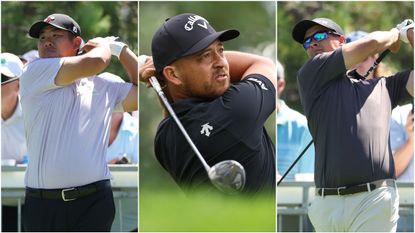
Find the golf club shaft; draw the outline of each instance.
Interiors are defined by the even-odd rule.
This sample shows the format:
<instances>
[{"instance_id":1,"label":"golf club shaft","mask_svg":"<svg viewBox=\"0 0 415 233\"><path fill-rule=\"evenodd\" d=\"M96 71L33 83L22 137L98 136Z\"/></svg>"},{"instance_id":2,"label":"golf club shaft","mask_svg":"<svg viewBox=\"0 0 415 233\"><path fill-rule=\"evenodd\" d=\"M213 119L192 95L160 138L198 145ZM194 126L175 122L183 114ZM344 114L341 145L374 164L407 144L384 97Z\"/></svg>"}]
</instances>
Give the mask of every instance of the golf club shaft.
<instances>
[{"instance_id":1,"label":"golf club shaft","mask_svg":"<svg viewBox=\"0 0 415 233\"><path fill-rule=\"evenodd\" d=\"M374 63L366 73L363 77L366 78L377 66L384 58L388 53L389 55L390 50L388 49L384 51L383 51L380 56L376 59Z\"/></svg>"},{"instance_id":2,"label":"golf club shaft","mask_svg":"<svg viewBox=\"0 0 415 233\"><path fill-rule=\"evenodd\" d=\"M277 187L282 181L288 174L295 165L301 158L311 145L313 142L313 140L311 140L308 144L303 150L297 158L290 166L288 169L280 179L277 183Z\"/></svg>"},{"instance_id":3,"label":"golf club shaft","mask_svg":"<svg viewBox=\"0 0 415 233\"><path fill-rule=\"evenodd\" d=\"M210 167L206 162L197 148L191 139L173 110L164 93L162 90L160 85L156 77L152 76L149 80L151 84L156 91L159 96L170 114L173 118L183 134L186 139L195 153L202 163L208 173L209 173Z\"/></svg>"}]
</instances>

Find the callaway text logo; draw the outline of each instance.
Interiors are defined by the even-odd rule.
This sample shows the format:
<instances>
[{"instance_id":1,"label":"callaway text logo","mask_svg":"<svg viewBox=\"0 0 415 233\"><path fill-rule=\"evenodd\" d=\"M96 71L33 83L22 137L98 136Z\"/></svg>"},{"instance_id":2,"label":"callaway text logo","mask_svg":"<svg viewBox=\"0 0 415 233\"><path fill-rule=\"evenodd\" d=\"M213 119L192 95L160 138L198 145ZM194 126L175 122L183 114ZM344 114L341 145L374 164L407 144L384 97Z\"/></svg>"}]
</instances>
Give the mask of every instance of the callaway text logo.
<instances>
[{"instance_id":1,"label":"callaway text logo","mask_svg":"<svg viewBox=\"0 0 415 233\"><path fill-rule=\"evenodd\" d=\"M203 21L202 25L201 23L198 23L197 25L206 29L207 29L207 27L208 21L202 17L197 15L193 15L195 16L189 16L188 19L189 20L184 26L185 30L187 31L191 31L193 28L194 23L199 20L201 20Z\"/></svg>"},{"instance_id":2,"label":"callaway text logo","mask_svg":"<svg viewBox=\"0 0 415 233\"><path fill-rule=\"evenodd\" d=\"M261 89L266 90L268 90L263 82L257 79L253 78L249 78L247 79L255 82L258 83L261 88Z\"/></svg>"}]
</instances>

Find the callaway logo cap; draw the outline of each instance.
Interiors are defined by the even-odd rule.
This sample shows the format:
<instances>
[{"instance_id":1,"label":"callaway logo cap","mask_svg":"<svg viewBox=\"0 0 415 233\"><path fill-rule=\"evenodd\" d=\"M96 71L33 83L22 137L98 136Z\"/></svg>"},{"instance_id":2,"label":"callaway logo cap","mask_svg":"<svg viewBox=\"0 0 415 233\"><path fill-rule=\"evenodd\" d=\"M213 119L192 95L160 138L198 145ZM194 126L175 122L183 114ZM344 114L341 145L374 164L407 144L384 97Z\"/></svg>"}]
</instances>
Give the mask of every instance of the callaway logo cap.
<instances>
[{"instance_id":1,"label":"callaway logo cap","mask_svg":"<svg viewBox=\"0 0 415 233\"><path fill-rule=\"evenodd\" d=\"M292 32L292 36L297 42L301 44L303 43L305 34L308 29L316 25L319 25L327 28L335 32L340 35L344 35L344 33L340 26L330 19L326 18L316 18L312 20L303 20L297 23L294 27Z\"/></svg>"},{"instance_id":2,"label":"callaway logo cap","mask_svg":"<svg viewBox=\"0 0 415 233\"><path fill-rule=\"evenodd\" d=\"M164 67L182 57L196 53L206 48L216 40L225 41L230 40L239 36L239 30L232 29L216 32L206 19L198 15L190 13L184 13L167 19L154 35L152 41L152 53L154 65L158 73L161 74Z\"/></svg>"},{"instance_id":3,"label":"callaway logo cap","mask_svg":"<svg viewBox=\"0 0 415 233\"><path fill-rule=\"evenodd\" d=\"M76 36L80 36L81 35L81 31L79 26L77 22L67 15L63 14L56 14L58 13L47 16L43 21L39 21L33 24L30 29L29 31L29 35L34 38L39 38L40 31L46 26L49 25L53 26L57 28L65 30L70 32Z\"/></svg>"},{"instance_id":4,"label":"callaway logo cap","mask_svg":"<svg viewBox=\"0 0 415 233\"><path fill-rule=\"evenodd\" d=\"M1 53L0 57L1 69L1 82L7 81L8 79L18 77L22 74L23 70L23 64L19 57L13 54L9 53Z\"/></svg>"}]
</instances>

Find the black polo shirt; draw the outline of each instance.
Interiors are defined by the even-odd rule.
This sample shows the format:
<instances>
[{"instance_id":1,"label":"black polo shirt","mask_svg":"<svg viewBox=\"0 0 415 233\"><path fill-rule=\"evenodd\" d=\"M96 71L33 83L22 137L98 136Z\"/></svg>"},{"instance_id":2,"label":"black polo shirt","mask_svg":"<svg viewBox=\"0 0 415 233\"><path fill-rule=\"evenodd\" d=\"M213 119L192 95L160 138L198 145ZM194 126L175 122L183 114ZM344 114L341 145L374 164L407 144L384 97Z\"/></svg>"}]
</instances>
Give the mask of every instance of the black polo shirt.
<instances>
[{"instance_id":1,"label":"black polo shirt","mask_svg":"<svg viewBox=\"0 0 415 233\"><path fill-rule=\"evenodd\" d=\"M188 99L174 103L172 107L186 130L200 152L210 166L225 160L236 160L245 168L246 174L245 192L258 192L270 189L274 190L276 173L275 162L275 148L263 125L268 117L275 109L275 89L271 82L263 76L258 74L248 75L243 81L233 85L221 96L213 100L208 100L197 98ZM155 140L155 153L159 162L170 174L179 186L187 192L205 186L213 187L202 164L193 151L172 117L168 117L159 124Z\"/></svg>"},{"instance_id":2,"label":"black polo shirt","mask_svg":"<svg viewBox=\"0 0 415 233\"><path fill-rule=\"evenodd\" d=\"M406 85L410 72L409 70L397 73L389 77L378 77L367 80L358 80L347 76L341 47L330 53L323 53L314 57L302 66L298 73L298 82L301 100L303 105L315 146L315 178L316 187L322 187L331 188L355 185L382 179L394 178L394 163L389 142L389 135L391 112L399 101L408 101L412 99L406 89Z\"/></svg>"}]
</instances>

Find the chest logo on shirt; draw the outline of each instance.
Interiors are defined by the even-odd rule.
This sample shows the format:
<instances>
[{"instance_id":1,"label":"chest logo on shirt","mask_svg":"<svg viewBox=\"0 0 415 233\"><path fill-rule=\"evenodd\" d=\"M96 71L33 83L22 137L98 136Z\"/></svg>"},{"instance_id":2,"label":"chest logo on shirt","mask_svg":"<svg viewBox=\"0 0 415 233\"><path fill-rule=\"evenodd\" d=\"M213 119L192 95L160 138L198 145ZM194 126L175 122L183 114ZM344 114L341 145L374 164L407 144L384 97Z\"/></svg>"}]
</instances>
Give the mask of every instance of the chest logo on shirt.
<instances>
[{"instance_id":1,"label":"chest logo on shirt","mask_svg":"<svg viewBox=\"0 0 415 233\"><path fill-rule=\"evenodd\" d=\"M263 82L257 79L253 78L248 78L248 80L253 81L257 83L258 83L261 88L261 89L266 90L268 90Z\"/></svg>"},{"instance_id":2,"label":"chest logo on shirt","mask_svg":"<svg viewBox=\"0 0 415 233\"><path fill-rule=\"evenodd\" d=\"M208 123L201 125L202 128L200 132L203 136L203 134L208 137L209 137L213 128L210 124L209 126L209 123Z\"/></svg>"}]
</instances>

